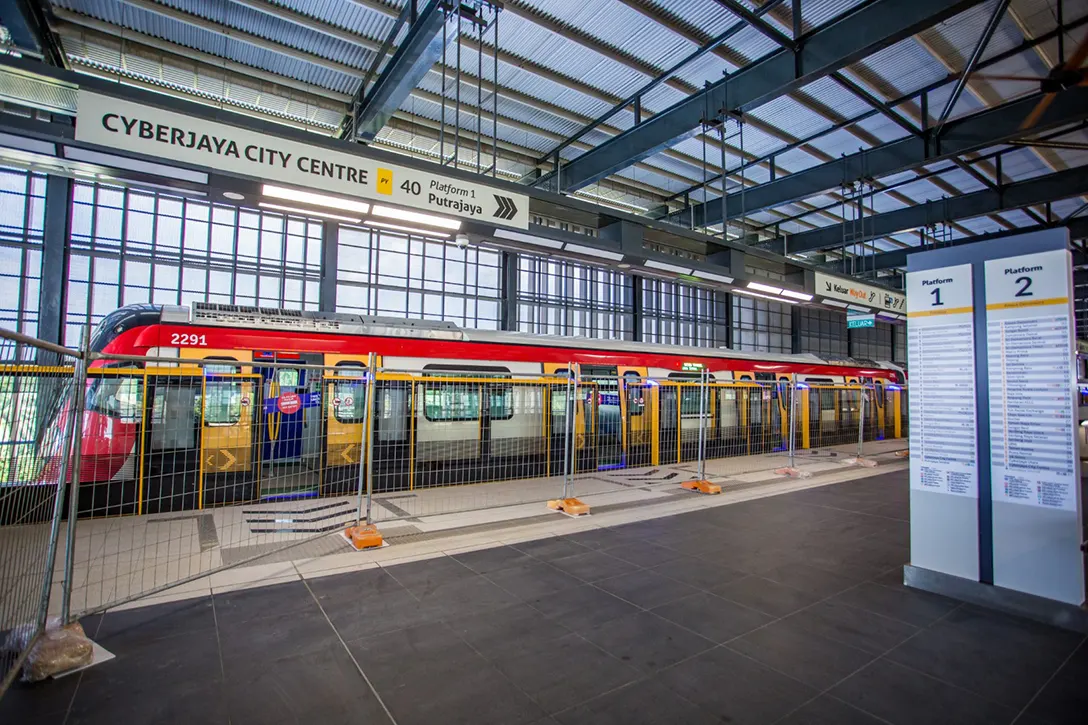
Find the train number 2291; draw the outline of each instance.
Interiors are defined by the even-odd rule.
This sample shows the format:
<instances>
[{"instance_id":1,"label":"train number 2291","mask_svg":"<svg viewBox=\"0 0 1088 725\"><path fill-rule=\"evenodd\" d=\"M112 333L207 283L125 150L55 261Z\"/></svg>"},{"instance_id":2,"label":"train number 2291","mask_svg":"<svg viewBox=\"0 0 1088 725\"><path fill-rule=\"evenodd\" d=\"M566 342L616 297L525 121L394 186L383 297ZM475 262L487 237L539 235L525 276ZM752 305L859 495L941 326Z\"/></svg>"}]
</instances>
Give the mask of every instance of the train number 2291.
<instances>
[{"instance_id":1,"label":"train number 2291","mask_svg":"<svg viewBox=\"0 0 1088 725\"><path fill-rule=\"evenodd\" d=\"M177 346L207 346L206 335L178 333L173 333L171 339L171 344Z\"/></svg>"}]
</instances>

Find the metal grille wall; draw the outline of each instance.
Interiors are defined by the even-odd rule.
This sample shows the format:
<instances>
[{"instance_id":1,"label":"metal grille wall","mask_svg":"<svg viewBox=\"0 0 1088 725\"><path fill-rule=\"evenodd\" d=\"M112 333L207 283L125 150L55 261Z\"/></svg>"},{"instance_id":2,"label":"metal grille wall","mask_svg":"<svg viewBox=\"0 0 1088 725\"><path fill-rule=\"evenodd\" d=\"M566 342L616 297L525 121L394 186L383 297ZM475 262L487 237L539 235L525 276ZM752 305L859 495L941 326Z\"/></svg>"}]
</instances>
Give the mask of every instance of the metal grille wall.
<instances>
[{"instance_id":1,"label":"metal grille wall","mask_svg":"<svg viewBox=\"0 0 1088 725\"><path fill-rule=\"evenodd\" d=\"M891 361L893 356L893 325L886 323L877 322L875 328L858 328L850 331L850 353L851 357L879 361Z\"/></svg>"},{"instance_id":2,"label":"metal grille wall","mask_svg":"<svg viewBox=\"0 0 1088 725\"><path fill-rule=\"evenodd\" d=\"M727 345L728 340L726 294L681 283L650 279L642 279L643 301L642 341L654 343L714 347Z\"/></svg>"},{"instance_id":3,"label":"metal grille wall","mask_svg":"<svg viewBox=\"0 0 1088 725\"><path fill-rule=\"evenodd\" d=\"M38 321L43 239L46 178L20 170L0 169L0 326L31 336L38 336Z\"/></svg>"},{"instance_id":4,"label":"metal grille wall","mask_svg":"<svg viewBox=\"0 0 1088 725\"><path fill-rule=\"evenodd\" d=\"M906 324L892 325L894 337L894 345L892 353L892 360L904 366L906 365L907 335L907 328Z\"/></svg>"},{"instance_id":5,"label":"metal grille wall","mask_svg":"<svg viewBox=\"0 0 1088 725\"><path fill-rule=\"evenodd\" d=\"M517 331L537 334L581 336L602 339L632 340L634 313L630 277L622 273L590 265L529 255L518 255L517 310Z\"/></svg>"},{"instance_id":6,"label":"metal grille wall","mask_svg":"<svg viewBox=\"0 0 1088 725\"><path fill-rule=\"evenodd\" d=\"M828 357L848 357L848 340L845 313L832 310L804 307L798 307L792 311L797 317L798 346L797 353L811 353Z\"/></svg>"},{"instance_id":7,"label":"metal grille wall","mask_svg":"<svg viewBox=\"0 0 1088 725\"><path fill-rule=\"evenodd\" d=\"M373 229L341 226L337 254L336 310L348 313L446 321L468 328L498 329L500 316L500 253L472 246L464 248L437 239Z\"/></svg>"},{"instance_id":8,"label":"metal grille wall","mask_svg":"<svg viewBox=\"0 0 1088 725\"><path fill-rule=\"evenodd\" d=\"M792 349L791 332L791 306L787 304L763 300L739 294L732 295L733 303L734 349L759 352L790 353Z\"/></svg>"},{"instance_id":9,"label":"metal grille wall","mask_svg":"<svg viewBox=\"0 0 1088 725\"><path fill-rule=\"evenodd\" d=\"M79 346L82 327L89 316L92 325L120 306L137 303L183 305L201 301L295 309L317 310L321 269L322 223L291 216L224 205L163 193L81 182L73 185L65 344Z\"/></svg>"}]
</instances>

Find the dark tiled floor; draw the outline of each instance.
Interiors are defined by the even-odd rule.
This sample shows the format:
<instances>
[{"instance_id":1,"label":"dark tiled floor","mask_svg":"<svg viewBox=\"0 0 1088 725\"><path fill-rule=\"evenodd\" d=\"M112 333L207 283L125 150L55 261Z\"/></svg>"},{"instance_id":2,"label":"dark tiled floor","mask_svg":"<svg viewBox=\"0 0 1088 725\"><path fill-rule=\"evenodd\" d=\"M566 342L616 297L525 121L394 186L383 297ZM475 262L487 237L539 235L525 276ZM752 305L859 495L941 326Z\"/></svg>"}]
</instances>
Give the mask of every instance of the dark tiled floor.
<instances>
[{"instance_id":1,"label":"dark tiled floor","mask_svg":"<svg viewBox=\"0 0 1088 725\"><path fill-rule=\"evenodd\" d=\"M0 704L0 722L27 725L94 723L260 723L446 725L709 723L806 725L953 724L1063 725L1088 722L1088 645L1080 636L903 588L900 567L908 559L908 488L903 472L646 522L390 567L106 615L84 625L117 659L73 677L32 687L17 686Z\"/></svg>"}]
</instances>

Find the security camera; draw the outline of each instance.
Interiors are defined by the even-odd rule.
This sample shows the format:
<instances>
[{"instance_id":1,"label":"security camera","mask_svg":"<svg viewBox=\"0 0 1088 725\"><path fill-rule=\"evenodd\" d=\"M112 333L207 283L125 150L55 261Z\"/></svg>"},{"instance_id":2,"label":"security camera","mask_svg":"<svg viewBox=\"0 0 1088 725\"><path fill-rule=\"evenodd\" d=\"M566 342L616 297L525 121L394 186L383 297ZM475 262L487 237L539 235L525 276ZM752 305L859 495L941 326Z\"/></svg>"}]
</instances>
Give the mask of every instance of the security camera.
<instances>
[{"instance_id":1,"label":"security camera","mask_svg":"<svg viewBox=\"0 0 1088 725\"><path fill-rule=\"evenodd\" d=\"M458 248L464 248L470 245L470 239L467 234L462 233L458 233L455 237L455 243Z\"/></svg>"}]
</instances>

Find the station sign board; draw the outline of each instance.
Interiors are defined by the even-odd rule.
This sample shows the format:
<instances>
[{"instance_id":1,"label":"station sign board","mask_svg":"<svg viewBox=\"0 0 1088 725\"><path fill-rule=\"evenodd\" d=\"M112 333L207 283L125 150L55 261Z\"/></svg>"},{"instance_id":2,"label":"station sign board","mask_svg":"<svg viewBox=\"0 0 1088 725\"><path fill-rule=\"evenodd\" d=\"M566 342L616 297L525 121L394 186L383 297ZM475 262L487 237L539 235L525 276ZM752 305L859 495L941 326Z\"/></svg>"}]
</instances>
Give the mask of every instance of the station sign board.
<instances>
[{"instance_id":1,"label":"station sign board","mask_svg":"<svg viewBox=\"0 0 1088 725\"><path fill-rule=\"evenodd\" d=\"M848 313L847 318L847 329L874 328L876 319L874 314L860 314Z\"/></svg>"},{"instance_id":2,"label":"station sign board","mask_svg":"<svg viewBox=\"0 0 1088 725\"><path fill-rule=\"evenodd\" d=\"M424 212L452 216L521 229L529 229L528 196L442 174L410 168L356 154L273 136L266 133L79 89L75 140L99 145L121 152L135 152L167 161L175 161L253 177L269 183L295 186L417 209Z\"/></svg>"},{"instance_id":3,"label":"station sign board","mask_svg":"<svg viewBox=\"0 0 1088 725\"><path fill-rule=\"evenodd\" d=\"M829 275L816 271L815 276L815 290L818 296L822 297L874 308L878 310L904 313L906 309L906 296L901 293L894 292L853 280Z\"/></svg>"}]
</instances>

